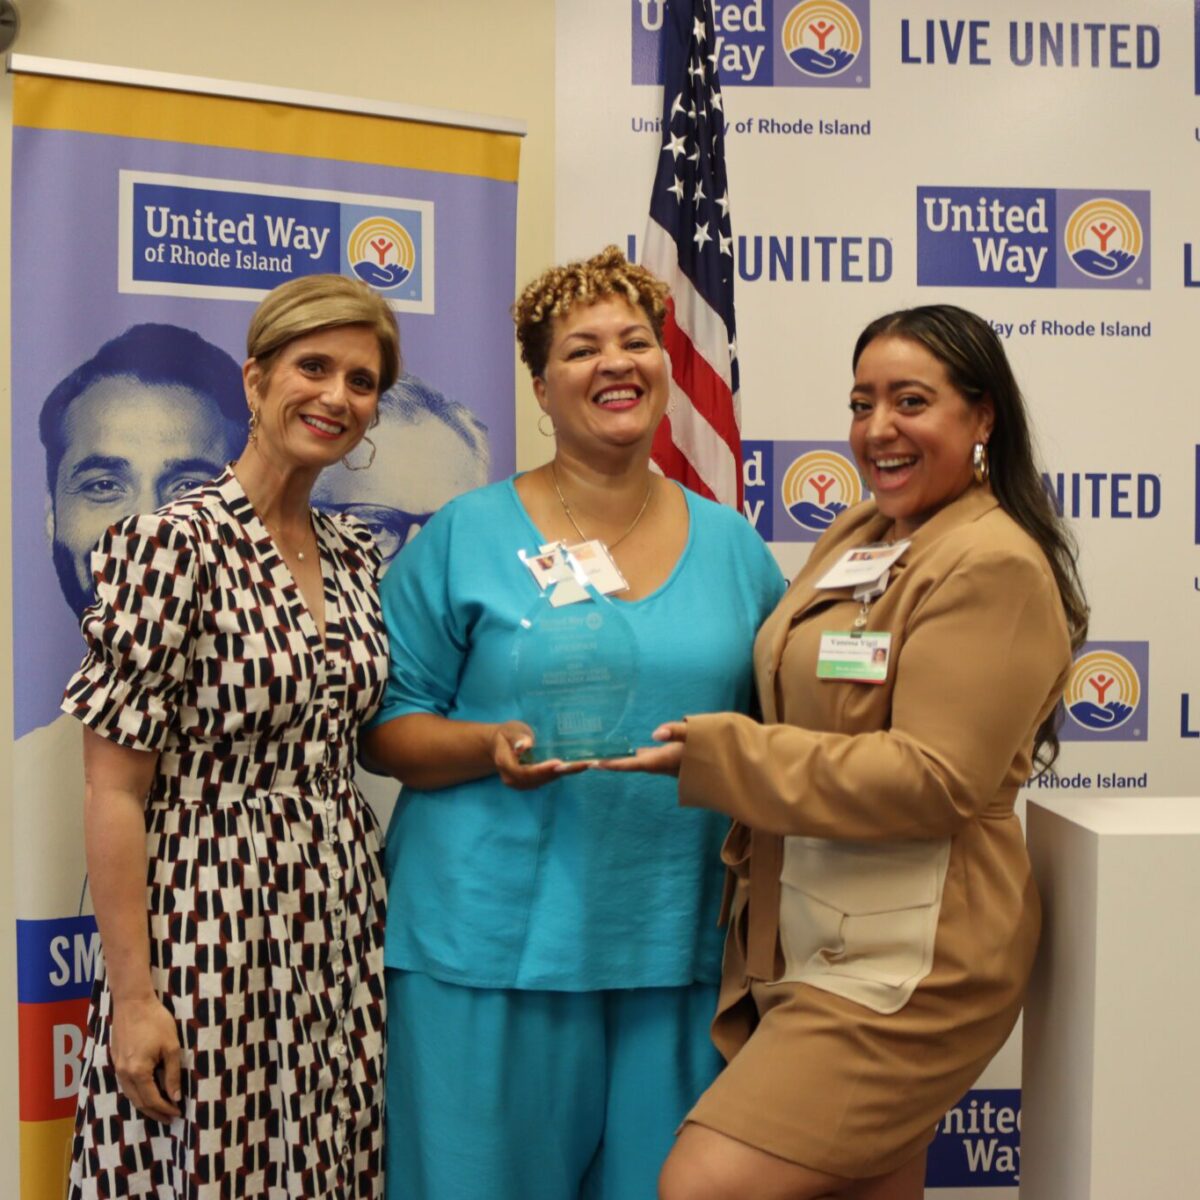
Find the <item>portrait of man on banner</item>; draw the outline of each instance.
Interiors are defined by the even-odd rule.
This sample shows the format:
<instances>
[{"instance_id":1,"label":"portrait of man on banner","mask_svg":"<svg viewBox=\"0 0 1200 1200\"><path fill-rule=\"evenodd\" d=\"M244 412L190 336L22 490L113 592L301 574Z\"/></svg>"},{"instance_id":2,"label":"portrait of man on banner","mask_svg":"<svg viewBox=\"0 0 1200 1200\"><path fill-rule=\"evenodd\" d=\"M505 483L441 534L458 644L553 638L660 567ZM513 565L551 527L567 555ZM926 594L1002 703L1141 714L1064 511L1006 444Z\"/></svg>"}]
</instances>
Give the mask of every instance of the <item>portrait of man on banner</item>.
<instances>
[{"instance_id":1,"label":"portrait of man on banner","mask_svg":"<svg viewBox=\"0 0 1200 1200\"><path fill-rule=\"evenodd\" d=\"M37 421L45 453L46 532L59 588L76 624L93 598L90 559L92 549L107 527L133 513L152 510L216 475L241 447L245 433L245 405L240 367L231 355L189 328L163 323L136 323L104 342L94 354L62 377L42 402ZM89 912L81 829L83 786L80 728L72 718L61 715L19 737L14 748L14 819L21 846L47 864L22 890L22 916L42 919Z\"/></svg>"},{"instance_id":2,"label":"portrait of man on banner","mask_svg":"<svg viewBox=\"0 0 1200 1200\"><path fill-rule=\"evenodd\" d=\"M487 428L467 407L449 399L414 374L405 373L380 399L377 426L368 434L376 449L376 470L366 470L356 463L332 467L321 474L314 491L314 501L319 508L351 514L369 527L386 566L438 508L455 496L488 483L490 458Z\"/></svg>"},{"instance_id":3,"label":"portrait of man on banner","mask_svg":"<svg viewBox=\"0 0 1200 1200\"><path fill-rule=\"evenodd\" d=\"M105 343L92 357L63 378L42 404L38 430L46 452L47 528L56 572L63 595L78 620L92 600L89 554L104 530L123 517L157 508L216 475L235 456L244 441L246 412L240 368L230 355L193 331L174 324L137 323Z\"/></svg>"}]
</instances>

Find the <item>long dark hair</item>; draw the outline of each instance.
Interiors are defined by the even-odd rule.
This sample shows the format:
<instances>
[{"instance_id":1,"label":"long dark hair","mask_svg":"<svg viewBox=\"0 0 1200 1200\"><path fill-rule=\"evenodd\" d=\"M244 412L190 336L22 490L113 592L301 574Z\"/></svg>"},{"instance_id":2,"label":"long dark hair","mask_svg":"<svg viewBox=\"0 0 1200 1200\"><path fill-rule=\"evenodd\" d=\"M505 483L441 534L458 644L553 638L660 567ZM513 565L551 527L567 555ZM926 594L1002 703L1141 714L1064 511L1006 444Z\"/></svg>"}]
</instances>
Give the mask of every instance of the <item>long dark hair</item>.
<instances>
[{"instance_id":1,"label":"long dark hair","mask_svg":"<svg viewBox=\"0 0 1200 1200\"><path fill-rule=\"evenodd\" d=\"M1026 406L999 338L987 322L969 311L950 305L929 305L890 313L871 322L857 339L853 355L854 368L867 345L881 336L900 337L920 344L945 365L950 381L971 405L989 397L994 408L994 426L988 442L991 487L1002 509L1036 541L1049 562L1062 600L1073 652L1085 642L1088 625L1088 609L1079 573L1077 543L1056 510L1044 486L1034 455ZM1061 701L1035 734L1033 760L1039 774L1049 768L1059 755L1059 741L1057 731L1063 710Z\"/></svg>"}]
</instances>

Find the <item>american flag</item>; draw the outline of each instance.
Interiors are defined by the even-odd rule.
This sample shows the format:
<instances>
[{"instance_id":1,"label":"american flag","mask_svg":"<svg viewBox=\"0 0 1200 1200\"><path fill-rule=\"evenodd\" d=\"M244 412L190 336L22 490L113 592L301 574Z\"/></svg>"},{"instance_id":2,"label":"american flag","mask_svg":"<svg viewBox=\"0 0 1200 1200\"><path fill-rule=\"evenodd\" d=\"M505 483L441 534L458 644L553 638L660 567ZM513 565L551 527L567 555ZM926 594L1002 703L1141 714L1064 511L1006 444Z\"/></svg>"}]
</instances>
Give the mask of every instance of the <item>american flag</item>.
<instances>
[{"instance_id":1,"label":"american flag","mask_svg":"<svg viewBox=\"0 0 1200 1200\"><path fill-rule=\"evenodd\" d=\"M733 241L724 156L724 110L717 72L714 27L709 0L667 0L663 31L664 48L663 143L654 184L642 260L645 266L669 284L672 294L663 340L672 363L672 405L654 437L653 458L664 473L702 494L742 509L742 484L738 372L733 301L734 271Z\"/></svg>"}]
</instances>

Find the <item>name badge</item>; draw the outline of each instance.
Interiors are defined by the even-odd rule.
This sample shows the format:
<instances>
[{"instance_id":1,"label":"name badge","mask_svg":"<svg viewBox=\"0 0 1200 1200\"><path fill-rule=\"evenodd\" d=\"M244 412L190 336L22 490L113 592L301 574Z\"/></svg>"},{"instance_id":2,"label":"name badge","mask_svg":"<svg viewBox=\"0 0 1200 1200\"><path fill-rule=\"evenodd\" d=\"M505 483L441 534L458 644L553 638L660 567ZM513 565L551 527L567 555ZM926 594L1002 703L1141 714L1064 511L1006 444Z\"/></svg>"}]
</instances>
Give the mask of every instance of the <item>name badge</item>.
<instances>
[{"instance_id":1,"label":"name badge","mask_svg":"<svg viewBox=\"0 0 1200 1200\"><path fill-rule=\"evenodd\" d=\"M602 541L594 539L569 546L561 542L541 546L535 556L519 549L518 555L543 591L551 587L550 602L554 608L587 600L589 596L585 583L589 584L604 596L629 589L628 584Z\"/></svg>"},{"instance_id":2,"label":"name badge","mask_svg":"<svg viewBox=\"0 0 1200 1200\"><path fill-rule=\"evenodd\" d=\"M886 573L912 543L905 539L894 543L884 544L872 544L848 549L813 586L817 589L852 587L873 583Z\"/></svg>"},{"instance_id":3,"label":"name badge","mask_svg":"<svg viewBox=\"0 0 1200 1200\"><path fill-rule=\"evenodd\" d=\"M886 632L855 633L847 632L823 632L820 643L817 666L817 678L879 684L886 681L889 667L891 634Z\"/></svg>"}]
</instances>

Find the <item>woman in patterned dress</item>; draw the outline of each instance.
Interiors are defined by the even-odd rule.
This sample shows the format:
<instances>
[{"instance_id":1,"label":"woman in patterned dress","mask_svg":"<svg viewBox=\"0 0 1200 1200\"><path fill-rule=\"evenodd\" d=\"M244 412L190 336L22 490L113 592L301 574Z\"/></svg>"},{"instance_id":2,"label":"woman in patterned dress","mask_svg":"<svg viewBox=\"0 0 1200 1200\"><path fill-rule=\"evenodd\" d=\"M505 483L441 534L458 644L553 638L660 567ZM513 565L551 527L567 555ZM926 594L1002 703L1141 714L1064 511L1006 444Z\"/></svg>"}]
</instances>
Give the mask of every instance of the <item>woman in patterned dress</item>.
<instances>
[{"instance_id":1,"label":"woman in patterned dress","mask_svg":"<svg viewBox=\"0 0 1200 1200\"><path fill-rule=\"evenodd\" d=\"M352 780L357 725L377 707L386 675L386 644L374 582L378 556L362 526L308 508L318 472L356 450L399 368L398 330L387 304L366 286L336 275L289 280L267 296L251 320L243 373L250 416L248 445L220 477L152 514L131 517L110 529L92 557L97 599L82 621L89 654L67 687L63 709L84 722L85 837L92 892L104 952L93 995L73 1146L70 1197L240 1198L377 1197L382 1193L384 891L377 859L378 831Z\"/></svg>"}]
</instances>

